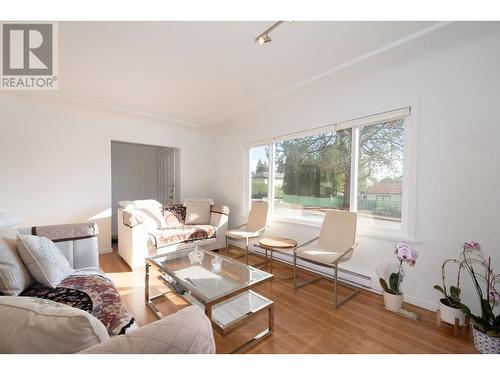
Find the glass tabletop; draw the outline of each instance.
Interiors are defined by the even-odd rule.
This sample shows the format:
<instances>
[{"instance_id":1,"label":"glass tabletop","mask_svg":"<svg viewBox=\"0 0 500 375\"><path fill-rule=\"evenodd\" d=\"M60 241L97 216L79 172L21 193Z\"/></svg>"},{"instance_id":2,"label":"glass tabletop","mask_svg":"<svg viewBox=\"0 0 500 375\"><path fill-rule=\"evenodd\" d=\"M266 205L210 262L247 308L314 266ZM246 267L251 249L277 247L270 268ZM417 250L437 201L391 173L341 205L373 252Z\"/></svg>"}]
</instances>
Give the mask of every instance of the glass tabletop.
<instances>
[{"instance_id":1,"label":"glass tabletop","mask_svg":"<svg viewBox=\"0 0 500 375\"><path fill-rule=\"evenodd\" d=\"M179 282L187 289L194 293L200 299L205 303L209 303L220 299L239 290L247 289L251 286L272 278L272 274L260 270L223 256L218 255L210 251L199 249L200 261L196 259L195 247L170 253L158 255L147 259L156 265L159 269ZM215 263L214 259L220 260L220 269Z\"/></svg>"}]
</instances>

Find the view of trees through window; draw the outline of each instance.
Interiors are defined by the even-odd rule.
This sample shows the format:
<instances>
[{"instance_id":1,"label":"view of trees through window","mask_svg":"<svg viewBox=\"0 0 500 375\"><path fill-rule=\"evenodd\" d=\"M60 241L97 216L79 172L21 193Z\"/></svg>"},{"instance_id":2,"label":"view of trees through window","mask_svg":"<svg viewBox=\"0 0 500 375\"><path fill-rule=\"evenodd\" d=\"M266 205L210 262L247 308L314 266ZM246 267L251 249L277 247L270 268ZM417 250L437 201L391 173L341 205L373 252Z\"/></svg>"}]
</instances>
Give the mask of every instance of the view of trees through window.
<instances>
[{"instance_id":1,"label":"view of trees through window","mask_svg":"<svg viewBox=\"0 0 500 375\"><path fill-rule=\"evenodd\" d=\"M269 162L270 150L270 145L265 145L252 148L250 152L251 187L251 195L252 201L268 201Z\"/></svg>"},{"instance_id":2,"label":"view of trees through window","mask_svg":"<svg viewBox=\"0 0 500 375\"><path fill-rule=\"evenodd\" d=\"M368 225L382 225L392 229L400 229L401 221L404 132L404 119L399 119L362 127L358 129L345 129L277 142L274 144L273 181L269 184L270 168L270 145L251 148L251 200L269 200L271 185L274 190L274 215L294 218L321 219L325 211L333 209L350 210L352 198L356 198L359 220ZM351 162L353 141L357 141L358 164L353 167ZM350 178L357 174L358 178L357 184L352 184ZM357 192L350 192L353 185Z\"/></svg>"},{"instance_id":3,"label":"view of trees through window","mask_svg":"<svg viewBox=\"0 0 500 375\"><path fill-rule=\"evenodd\" d=\"M274 209L275 214L281 216L306 217L313 217L322 216L325 210L334 208L338 209L349 210L350 206L351 145L351 128L340 131L320 134L276 143L275 154L275 167L274 184L276 191Z\"/></svg>"},{"instance_id":4,"label":"view of trees through window","mask_svg":"<svg viewBox=\"0 0 500 375\"><path fill-rule=\"evenodd\" d=\"M357 204L359 219L365 221L365 225L373 225L384 226L391 229L401 229L401 223L402 184L403 176L404 126L403 119L396 120L363 127L359 131L358 194Z\"/></svg>"}]
</instances>

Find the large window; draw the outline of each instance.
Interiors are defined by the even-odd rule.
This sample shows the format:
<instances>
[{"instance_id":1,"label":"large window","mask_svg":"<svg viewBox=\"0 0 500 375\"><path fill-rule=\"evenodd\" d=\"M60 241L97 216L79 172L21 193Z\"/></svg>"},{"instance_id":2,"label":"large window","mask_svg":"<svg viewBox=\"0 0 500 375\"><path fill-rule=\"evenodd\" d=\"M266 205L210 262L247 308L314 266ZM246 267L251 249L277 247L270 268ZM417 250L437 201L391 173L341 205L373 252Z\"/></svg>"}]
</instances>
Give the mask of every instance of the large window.
<instances>
[{"instance_id":1,"label":"large window","mask_svg":"<svg viewBox=\"0 0 500 375\"><path fill-rule=\"evenodd\" d=\"M294 137L280 137L266 144L250 148L250 192L251 200L270 201L270 211L275 218L304 221L321 222L325 212L334 209L357 211L358 215L358 226L360 230L400 234L403 225L405 204L403 184L405 171L403 163L405 159L405 116L384 119L379 116L376 120L358 121L351 125L333 126L329 129Z\"/></svg>"}]
</instances>

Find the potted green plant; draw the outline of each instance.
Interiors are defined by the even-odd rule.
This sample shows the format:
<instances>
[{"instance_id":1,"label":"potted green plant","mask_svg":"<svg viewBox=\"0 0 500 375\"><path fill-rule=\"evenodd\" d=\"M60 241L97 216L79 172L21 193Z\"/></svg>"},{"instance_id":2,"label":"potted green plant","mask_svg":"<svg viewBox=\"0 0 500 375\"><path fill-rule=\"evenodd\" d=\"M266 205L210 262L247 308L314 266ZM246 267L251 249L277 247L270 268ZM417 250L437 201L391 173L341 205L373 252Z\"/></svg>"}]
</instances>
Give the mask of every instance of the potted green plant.
<instances>
[{"instance_id":1,"label":"potted green plant","mask_svg":"<svg viewBox=\"0 0 500 375\"><path fill-rule=\"evenodd\" d=\"M477 315L473 313L469 307L460 302L461 309L473 322L473 336L474 344L477 350L482 353L495 354L500 354L500 314L495 315L494 308L500 301L500 295L497 288L500 281L500 274L494 275L491 265L491 258L486 259L483 255L479 242L472 241L463 245L463 250L460 261L461 266L466 270L471 277L478 297L481 313Z\"/></svg>"},{"instance_id":2,"label":"potted green plant","mask_svg":"<svg viewBox=\"0 0 500 375\"><path fill-rule=\"evenodd\" d=\"M379 281L384 293L384 304L387 310L397 313L401 311L403 300L403 294L400 287L404 277L404 272L403 263L407 263L411 266L415 265L418 254L415 250L411 249L406 243L396 243L394 252L399 262L399 267L397 272L390 272L387 282L383 277L379 277Z\"/></svg>"},{"instance_id":3,"label":"potted green plant","mask_svg":"<svg viewBox=\"0 0 500 375\"><path fill-rule=\"evenodd\" d=\"M442 285L434 285L434 288L443 294L445 297L440 299L440 310L439 308L440 319L450 324L455 324L455 320L458 319L459 326L463 326L465 323L465 314L461 311L460 288L460 277L463 266L457 259L448 259L443 262L441 269L442 269ZM458 264L458 268L456 286L452 285L447 290L446 283L446 266L452 263Z\"/></svg>"}]
</instances>

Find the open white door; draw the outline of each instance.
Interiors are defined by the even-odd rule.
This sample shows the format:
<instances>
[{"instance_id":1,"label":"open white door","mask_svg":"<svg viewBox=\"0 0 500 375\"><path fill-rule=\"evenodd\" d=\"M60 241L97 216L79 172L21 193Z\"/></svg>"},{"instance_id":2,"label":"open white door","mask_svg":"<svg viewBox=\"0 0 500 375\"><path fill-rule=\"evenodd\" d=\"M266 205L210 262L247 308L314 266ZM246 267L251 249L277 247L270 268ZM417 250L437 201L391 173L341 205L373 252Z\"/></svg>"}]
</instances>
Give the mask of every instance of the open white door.
<instances>
[{"instance_id":1,"label":"open white door","mask_svg":"<svg viewBox=\"0 0 500 375\"><path fill-rule=\"evenodd\" d=\"M175 150L166 148L165 149L161 149L157 151L158 159L158 198L161 203L165 203L172 204L176 202L176 198L175 193L176 189L175 184Z\"/></svg>"}]
</instances>

